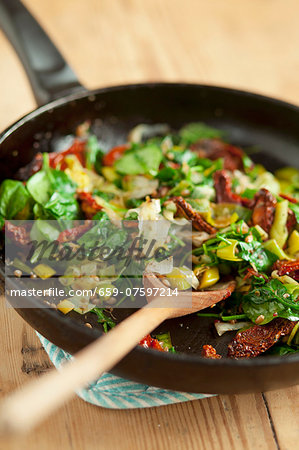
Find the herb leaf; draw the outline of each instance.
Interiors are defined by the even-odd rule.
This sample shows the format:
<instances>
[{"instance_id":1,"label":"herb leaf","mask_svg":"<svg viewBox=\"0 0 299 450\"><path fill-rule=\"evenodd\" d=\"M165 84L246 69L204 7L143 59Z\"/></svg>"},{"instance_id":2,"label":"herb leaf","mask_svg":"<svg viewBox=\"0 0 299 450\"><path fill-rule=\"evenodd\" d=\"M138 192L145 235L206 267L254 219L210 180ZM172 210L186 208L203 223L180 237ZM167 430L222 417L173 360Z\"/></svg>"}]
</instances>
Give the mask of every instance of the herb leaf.
<instances>
[{"instance_id":1,"label":"herb leaf","mask_svg":"<svg viewBox=\"0 0 299 450\"><path fill-rule=\"evenodd\" d=\"M179 130L179 134L181 138L182 144L187 146L201 139L205 139L218 138L222 137L224 133L220 130L211 127L201 122L195 123L190 123Z\"/></svg>"},{"instance_id":2,"label":"herb leaf","mask_svg":"<svg viewBox=\"0 0 299 450\"><path fill-rule=\"evenodd\" d=\"M26 188L21 181L7 179L3 181L1 185L0 192L0 215L7 219L13 219L17 213L23 210L30 200L30 196Z\"/></svg>"}]
</instances>

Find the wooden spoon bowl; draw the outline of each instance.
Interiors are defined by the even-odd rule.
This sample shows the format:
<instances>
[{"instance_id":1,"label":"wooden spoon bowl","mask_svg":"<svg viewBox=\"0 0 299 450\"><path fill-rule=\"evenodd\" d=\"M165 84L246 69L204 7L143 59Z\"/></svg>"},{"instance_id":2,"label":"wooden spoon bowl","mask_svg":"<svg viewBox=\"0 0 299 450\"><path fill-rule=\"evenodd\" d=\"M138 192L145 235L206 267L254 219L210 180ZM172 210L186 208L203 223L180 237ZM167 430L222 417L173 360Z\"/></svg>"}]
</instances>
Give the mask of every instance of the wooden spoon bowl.
<instances>
[{"instance_id":1,"label":"wooden spoon bowl","mask_svg":"<svg viewBox=\"0 0 299 450\"><path fill-rule=\"evenodd\" d=\"M169 309L169 318L175 318L191 314L212 306L217 303L229 297L234 292L237 283L233 280L217 283L212 289L203 291L179 291L178 295L159 297L159 302L156 293L164 293L170 289L165 286L163 279L152 273L146 273L143 278L143 282L148 303L153 307L163 308L164 307ZM152 289L151 295L149 295L150 289Z\"/></svg>"}]
</instances>

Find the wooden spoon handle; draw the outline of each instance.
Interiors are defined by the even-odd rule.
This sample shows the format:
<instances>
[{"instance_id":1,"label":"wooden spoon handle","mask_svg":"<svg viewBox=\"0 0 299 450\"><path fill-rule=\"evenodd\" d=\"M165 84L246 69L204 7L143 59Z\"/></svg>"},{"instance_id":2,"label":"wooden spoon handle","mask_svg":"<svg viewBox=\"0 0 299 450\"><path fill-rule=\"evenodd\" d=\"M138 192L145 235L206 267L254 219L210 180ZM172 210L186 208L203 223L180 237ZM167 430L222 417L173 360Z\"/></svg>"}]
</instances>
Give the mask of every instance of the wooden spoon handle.
<instances>
[{"instance_id":1,"label":"wooden spoon handle","mask_svg":"<svg viewBox=\"0 0 299 450\"><path fill-rule=\"evenodd\" d=\"M29 430L40 422L72 396L76 390L85 386L99 377L103 372L108 371L124 357L142 338L153 330L169 316L169 309L156 307L159 303L158 297L153 303L137 311L106 334L76 354L74 359L64 364L60 371L51 371L40 378L30 383L19 391L14 393L2 402L0 413L0 428L1 432L19 433Z\"/></svg>"}]
</instances>

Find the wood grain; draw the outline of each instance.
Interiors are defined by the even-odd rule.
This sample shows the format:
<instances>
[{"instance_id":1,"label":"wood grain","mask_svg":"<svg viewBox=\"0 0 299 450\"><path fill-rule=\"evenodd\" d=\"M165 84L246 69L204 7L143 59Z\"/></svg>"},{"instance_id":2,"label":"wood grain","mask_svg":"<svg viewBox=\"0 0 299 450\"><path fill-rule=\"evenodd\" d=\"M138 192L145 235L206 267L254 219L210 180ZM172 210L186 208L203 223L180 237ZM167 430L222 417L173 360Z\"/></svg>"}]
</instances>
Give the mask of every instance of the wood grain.
<instances>
[{"instance_id":1,"label":"wood grain","mask_svg":"<svg viewBox=\"0 0 299 450\"><path fill-rule=\"evenodd\" d=\"M299 104L299 31L298 24L299 4L297 0L209 0L84 0L24 0L67 57L83 83L90 88L121 83L161 80L181 80L238 87L277 97ZM0 448L11 449L118 449L292 449L299 440L299 388L295 387L262 395L222 396L181 404L143 410L117 411L93 407L77 398L59 411L33 433L24 438L1 441ZM2 396L34 377L46 371L51 365L35 334L12 309L8 309L1 298L0 315L0 387ZM34 100L20 63L4 37L0 34L1 67L0 72L1 99L0 108L0 130L22 115L34 108Z\"/></svg>"}]
</instances>

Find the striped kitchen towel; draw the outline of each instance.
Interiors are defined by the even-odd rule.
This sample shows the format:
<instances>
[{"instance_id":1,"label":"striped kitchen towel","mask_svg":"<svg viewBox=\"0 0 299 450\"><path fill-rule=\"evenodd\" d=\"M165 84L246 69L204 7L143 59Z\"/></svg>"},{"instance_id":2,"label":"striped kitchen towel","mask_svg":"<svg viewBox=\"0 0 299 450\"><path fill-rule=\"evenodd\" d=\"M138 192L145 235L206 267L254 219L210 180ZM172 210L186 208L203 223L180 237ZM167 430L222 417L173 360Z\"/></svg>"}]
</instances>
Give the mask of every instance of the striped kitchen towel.
<instances>
[{"instance_id":1,"label":"striped kitchen towel","mask_svg":"<svg viewBox=\"0 0 299 450\"><path fill-rule=\"evenodd\" d=\"M116 376L109 373L105 373L95 382L89 385L89 387L77 391L77 395L84 400L92 404L106 408L117 409L127 409L151 407L159 406L182 402L209 397L213 395L187 393L167 390L146 385L127 380ZM55 367L58 369L66 360L70 360L72 356L50 342L38 333L36 333Z\"/></svg>"}]
</instances>

